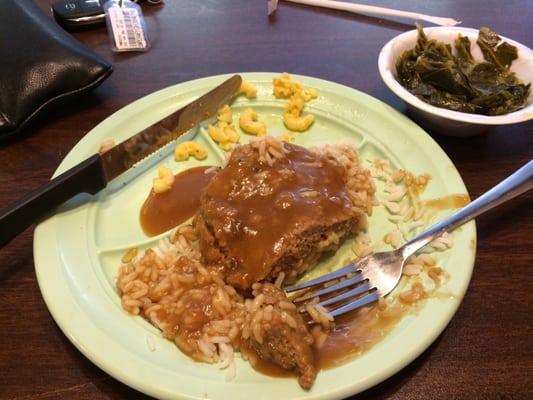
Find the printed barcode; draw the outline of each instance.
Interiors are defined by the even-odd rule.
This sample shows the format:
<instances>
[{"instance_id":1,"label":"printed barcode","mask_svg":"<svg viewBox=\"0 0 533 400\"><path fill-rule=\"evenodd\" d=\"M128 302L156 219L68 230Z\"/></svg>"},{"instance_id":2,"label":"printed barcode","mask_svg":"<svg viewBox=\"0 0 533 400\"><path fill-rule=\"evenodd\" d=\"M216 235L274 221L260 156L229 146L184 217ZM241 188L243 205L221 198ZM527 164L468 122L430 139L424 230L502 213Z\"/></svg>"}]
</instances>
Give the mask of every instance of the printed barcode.
<instances>
[{"instance_id":1,"label":"printed barcode","mask_svg":"<svg viewBox=\"0 0 533 400\"><path fill-rule=\"evenodd\" d=\"M138 13L136 9L130 8L112 7L108 10L110 18L116 47L121 50L140 49L146 48L146 40Z\"/></svg>"},{"instance_id":2,"label":"printed barcode","mask_svg":"<svg viewBox=\"0 0 533 400\"><path fill-rule=\"evenodd\" d=\"M132 15L131 13L126 13L124 16L125 28L127 39L129 43L139 43L140 39L138 33L139 26L138 23L138 18L136 19L137 14Z\"/></svg>"}]
</instances>

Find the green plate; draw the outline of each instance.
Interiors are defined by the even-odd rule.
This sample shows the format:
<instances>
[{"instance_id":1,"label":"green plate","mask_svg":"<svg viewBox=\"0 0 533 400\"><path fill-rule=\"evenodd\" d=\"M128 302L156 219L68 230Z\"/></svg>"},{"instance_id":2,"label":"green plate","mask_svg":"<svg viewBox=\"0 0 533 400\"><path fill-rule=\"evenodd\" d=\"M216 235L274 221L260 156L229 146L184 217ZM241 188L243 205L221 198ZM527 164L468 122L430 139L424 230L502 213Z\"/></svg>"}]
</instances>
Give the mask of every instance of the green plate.
<instances>
[{"instance_id":1,"label":"green plate","mask_svg":"<svg viewBox=\"0 0 533 400\"><path fill-rule=\"evenodd\" d=\"M429 299L417 313L405 317L385 338L364 354L340 366L320 372L311 391L302 390L295 379L269 377L256 372L245 362L237 357L237 377L229 383L218 366L194 362L184 355L155 328L139 317L132 317L122 310L115 283L121 255L132 246L146 247L155 244L158 238L148 238L142 233L138 220L139 210L149 190L158 165L165 164L175 172L197 165L220 164L223 154L211 145L203 129L189 133L210 147L208 160L176 163L172 157L173 146L167 147L115 181L96 196L80 195L62 206L55 215L38 225L35 231L34 254L38 281L47 306L59 326L72 343L93 362L115 378L140 391L158 398L233 399L321 399L346 397L366 389L384 380L408 364L433 342L452 318L468 286L475 258L475 226L472 222L453 233L454 247L439 255L439 263L451 274L445 290L454 296ZM345 141L358 144L362 161L387 157L396 168L404 168L416 174L429 173L433 178L423 197L434 198L467 192L454 165L438 145L418 126L385 104L354 89L330 82L303 76L294 76L305 85L318 89L319 98L309 103L305 109L316 116L316 122L308 132L296 135L296 143L306 146ZM216 76L183 83L151 94L125 107L98 125L73 148L56 171L57 175L95 153L106 138L119 142L206 92L229 76ZM258 99L238 98L232 108L237 115L246 105L252 105L268 124L270 134L286 133L281 117L286 101L275 99L272 94L272 73L245 73L242 77L258 85ZM375 212L370 221L370 234L377 243L388 229L384 213ZM342 249L335 259L347 258L349 250Z\"/></svg>"}]
</instances>

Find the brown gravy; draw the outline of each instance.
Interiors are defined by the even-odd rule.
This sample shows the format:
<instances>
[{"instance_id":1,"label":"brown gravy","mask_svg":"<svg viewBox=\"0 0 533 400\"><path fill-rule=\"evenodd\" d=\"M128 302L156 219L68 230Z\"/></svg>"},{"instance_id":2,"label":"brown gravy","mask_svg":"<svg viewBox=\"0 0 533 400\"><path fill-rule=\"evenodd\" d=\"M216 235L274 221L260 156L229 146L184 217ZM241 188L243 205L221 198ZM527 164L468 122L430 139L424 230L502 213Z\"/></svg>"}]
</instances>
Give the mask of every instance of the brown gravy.
<instances>
[{"instance_id":1,"label":"brown gravy","mask_svg":"<svg viewBox=\"0 0 533 400\"><path fill-rule=\"evenodd\" d=\"M359 310L339 317L335 322L335 327L321 347L315 351L317 363L319 369L326 369L334 367L368 350L388 333L404 315L413 310L414 305L396 304L394 310L381 310L377 305L370 308Z\"/></svg>"},{"instance_id":2,"label":"brown gravy","mask_svg":"<svg viewBox=\"0 0 533 400\"><path fill-rule=\"evenodd\" d=\"M253 366L255 370L263 374L274 377L297 377L296 372L284 369L278 365L268 361L262 359L258 357Z\"/></svg>"},{"instance_id":3,"label":"brown gravy","mask_svg":"<svg viewBox=\"0 0 533 400\"><path fill-rule=\"evenodd\" d=\"M171 189L165 192L157 194L151 190L140 211L140 223L142 228L146 235L153 236L164 232L186 221L193 216L199 207L200 201L200 195L216 172L204 173L209 167L203 166L189 169L182 172L176 175Z\"/></svg>"},{"instance_id":4,"label":"brown gravy","mask_svg":"<svg viewBox=\"0 0 533 400\"><path fill-rule=\"evenodd\" d=\"M270 361L262 359L256 355L254 351L247 347L245 343L242 341L239 345L240 352L247 358L255 370L266 375L274 377L298 377L295 371L288 370L284 369L280 366Z\"/></svg>"},{"instance_id":5,"label":"brown gravy","mask_svg":"<svg viewBox=\"0 0 533 400\"><path fill-rule=\"evenodd\" d=\"M317 155L302 147L285 143L286 154L271 167L265 162L259 162L257 153L249 147L243 146L234 151L228 164L211 182L205 191L208 200L202 210L204 219L208 221L217 238L230 252L236 268L248 283L262 280L270 271L272 260L278 259L291 244L291 238L311 224L320 225L320 221L329 224L349 218L353 213L345 182L344 169L324 156Z\"/></svg>"},{"instance_id":6,"label":"brown gravy","mask_svg":"<svg viewBox=\"0 0 533 400\"><path fill-rule=\"evenodd\" d=\"M431 209L435 211L439 211L449 209L456 209L461 208L465 206L470 203L470 199L468 195L463 195L456 194L421 202L422 206L426 208Z\"/></svg>"}]
</instances>

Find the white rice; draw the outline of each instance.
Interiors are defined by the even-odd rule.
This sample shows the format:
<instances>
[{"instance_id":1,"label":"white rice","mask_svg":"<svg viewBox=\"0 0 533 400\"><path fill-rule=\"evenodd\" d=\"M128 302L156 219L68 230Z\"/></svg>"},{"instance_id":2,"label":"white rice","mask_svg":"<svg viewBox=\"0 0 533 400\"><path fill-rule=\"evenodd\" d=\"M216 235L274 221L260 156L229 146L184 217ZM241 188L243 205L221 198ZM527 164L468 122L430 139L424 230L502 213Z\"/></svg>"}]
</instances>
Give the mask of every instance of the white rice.
<instances>
[{"instance_id":1,"label":"white rice","mask_svg":"<svg viewBox=\"0 0 533 400\"><path fill-rule=\"evenodd\" d=\"M151 335L147 335L146 338L146 343L148 348L150 352L154 352L156 349L155 341L153 337Z\"/></svg>"},{"instance_id":2,"label":"white rice","mask_svg":"<svg viewBox=\"0 0 533 400\"><path fill-rule=\"evenodd\" d=\"M284 280L285 278L285 274L284 272L280 272L277 277L275 282L275 286L279 288L281 288Z\"/></svg>"}]
</instances>

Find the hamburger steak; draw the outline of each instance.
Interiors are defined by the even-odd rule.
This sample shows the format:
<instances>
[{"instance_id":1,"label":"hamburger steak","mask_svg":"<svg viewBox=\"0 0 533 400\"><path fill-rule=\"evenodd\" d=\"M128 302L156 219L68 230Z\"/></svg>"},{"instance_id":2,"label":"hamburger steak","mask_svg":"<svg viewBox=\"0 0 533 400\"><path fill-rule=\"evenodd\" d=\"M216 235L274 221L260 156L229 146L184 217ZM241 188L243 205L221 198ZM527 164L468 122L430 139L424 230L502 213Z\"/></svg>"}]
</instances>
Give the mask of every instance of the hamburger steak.
<instances>
[{"instance_id":1,"label":"hamburger steak","mask_svg":"<svg viewBox=\"0 0 533 400\"><path fill-rule=\"evenodd\" d=\"M274 281L281 272L285 273L286 282L294 281L315 263L324 252L337 249L342 238L355 231L366 221L367 203L358 197L372 198L374 188L369 186L363 196L355 196L350 184L358 174L369 172L358 167L357 155L353 149L348 164L334 158L334 152L321 149L309 149L296 145L282 142L274 137L268 137L235 148L226 166L213 177L201 198L200 209L195 218L195 226L200 239L200 248L205 264L221 267L227 283L240 289L249 289L253 283L263 281Z\"/></svg>"}]
</instances>

